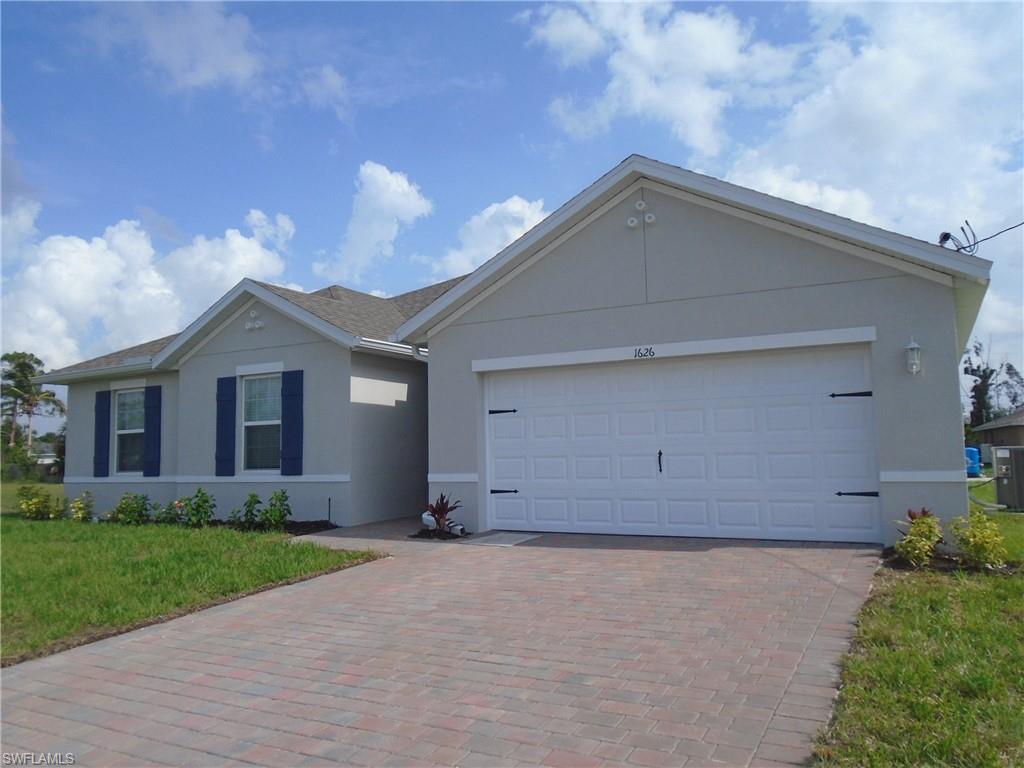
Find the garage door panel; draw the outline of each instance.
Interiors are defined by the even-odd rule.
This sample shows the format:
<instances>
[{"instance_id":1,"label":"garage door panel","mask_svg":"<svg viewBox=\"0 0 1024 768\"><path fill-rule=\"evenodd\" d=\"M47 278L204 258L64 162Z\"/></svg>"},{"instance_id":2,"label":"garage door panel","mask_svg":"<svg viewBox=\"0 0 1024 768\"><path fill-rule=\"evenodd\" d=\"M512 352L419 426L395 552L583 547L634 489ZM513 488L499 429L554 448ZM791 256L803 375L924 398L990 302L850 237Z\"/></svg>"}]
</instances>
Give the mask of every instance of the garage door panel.
<instances>
[{"instance_id":1,"label":"garage door panel","mask_svg":"<svg viewBox=\"0 0 1024 768\"><path fill-rule=\"evenodd\" d=\"M491 527L527 530L877 542L882 538L877 499L866 497L835 497L835 492L873 492L878 482L872 398L829 398L829 393L871 390L866 346L580 366L490 374L485 384L487 407L519 411L488 417L488 482L491 488L517 489L520 493L490 496ZM521 399L507 399L519 391Z\"/></svg>"}]
</instances>

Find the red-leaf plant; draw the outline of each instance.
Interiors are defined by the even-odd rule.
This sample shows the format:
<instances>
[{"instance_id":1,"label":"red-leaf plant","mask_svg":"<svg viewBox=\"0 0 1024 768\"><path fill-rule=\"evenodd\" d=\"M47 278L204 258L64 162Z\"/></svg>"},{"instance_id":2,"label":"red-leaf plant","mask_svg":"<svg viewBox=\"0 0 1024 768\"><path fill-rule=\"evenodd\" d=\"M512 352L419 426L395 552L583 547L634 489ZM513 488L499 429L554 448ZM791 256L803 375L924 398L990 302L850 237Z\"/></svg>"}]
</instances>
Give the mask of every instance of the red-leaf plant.
<instances>
[{"instance_id":1,"label":"red-leaf plant","mask_svg":"<svg viewBox=\"0 0 1024 768\"><path fill-rule=\"evenodd\" d=\"M923 517L929 517L933 515L928 508L922 507L919 512L912 509L908 509L907 512L908 519L911 521Z\"/></svg>"},{"instance_id":2,"label":"red-leaf plant","mask_svg":"<svg viewBox=\"0 0 1024 768\"><path fill-rule=\"evenodd\" d=\"M446 531L447 527L449 514L460 508L461 500L451 502L450 495L448 498L442 493L434 503L428 505L427 510L434 519L437 531Z\"/></svg>"}]
</instances>

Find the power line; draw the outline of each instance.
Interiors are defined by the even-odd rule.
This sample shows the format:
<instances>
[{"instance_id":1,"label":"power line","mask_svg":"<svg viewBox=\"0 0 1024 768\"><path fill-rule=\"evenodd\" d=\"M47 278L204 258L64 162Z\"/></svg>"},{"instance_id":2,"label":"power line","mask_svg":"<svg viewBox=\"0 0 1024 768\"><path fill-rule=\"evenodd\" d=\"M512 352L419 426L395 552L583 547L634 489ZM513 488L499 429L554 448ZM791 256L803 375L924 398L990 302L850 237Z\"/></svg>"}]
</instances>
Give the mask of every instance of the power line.
<instances>
[{"instance_id":1,"label":"power line","mask_svg":"<svg viewBox=\"0 0 1024 768\"><path fill-rule=\"evenodd\" d=\"M959 227L963 240L948 232L942 232L939 237L938 244L943 247L948 242L952 242L956 251L974 255L980 243L990 240L1000 235L1024 225L1024 221L1006 228L984 238L978 239L968 220L964 221L965 226Z\"/></svg>"}]
</instances>

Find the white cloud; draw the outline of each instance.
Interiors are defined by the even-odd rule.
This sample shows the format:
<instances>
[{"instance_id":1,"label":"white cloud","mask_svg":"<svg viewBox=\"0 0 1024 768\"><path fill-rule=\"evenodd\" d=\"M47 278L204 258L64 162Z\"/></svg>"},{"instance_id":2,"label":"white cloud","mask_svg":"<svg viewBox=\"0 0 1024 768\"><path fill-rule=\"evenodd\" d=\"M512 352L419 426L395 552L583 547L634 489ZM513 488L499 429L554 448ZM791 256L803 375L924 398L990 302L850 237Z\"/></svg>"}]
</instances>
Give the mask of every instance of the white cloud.
<instances>
[{"instance_id":1,"label":"white cloud","mask_svg":"<svg viewBox=\"0 0 1024 768\"><path fill-rule=\"evenodd\" d=\"M248 18L240 13L231 13L220 3L131 3L106 5L88 28L92 38L106 51L118 45L138 51L146 65L173 90L184 90L228 85L241 89L250 88L266 65Z\"/></svg>"},{"instance_id":2,"label":"white cloud","mask_svg":"<svg viewBox=\"0 0 1024 768\"><path fill-rule=\"evenodd\" d=\"M347 82L343 75L330 65L326 65L316 68L310 68L301 73L300 86L304 96L313 107L326 108L333 110L339 121L344 121L349 117L350 103L350 96Z\"/></svg>"},{"instance_id":3,"label":"white cloud","mask_svg":"<svg viewBox=\"0 0 1024 768\"><path fill-rule=\"evenodd\" d=\"M250 209L244 221L252 230L257 241L262 244L269 243L281 251L287 251L289 243L295 233L295 226L291 218L285 214L281 213L276 214L273 223L268 216L258 209Z\"/></svg>"},{"instance_id":4,"label":"white cloud","mask_svg":"<svg viewBox=\"0 0 1024 768\"><path fill-rule=\"evenodd\" d=\"M461 226L458 236L459 242L458 247L450 249L433 264L434 275L439 279L462 275L472 271L526 232L548 215L544 208L544 199L529 201L519 196L512 196L502 202L492 204L473 216Z\"/></svg>"},{"instance_id":5,"label":"white cloud","mask_svg":"<svg viewBox=\"0 0 1024 768\"><path fill-rule=\"evenodd\" d=\"M352 211L343 240L332 260L314 262L313 269L316 274L327 279L359 284L364 274L393 256L395 242L403 227L411 225L418 219L430 215L434 205L406 175L371 161L366 161L360 167L356 184L357 190L352 207Z\"/></svg>"},{"instance_id":6,"label":"white cloud","mask_svg":"<svg viewBox=\"0 0 1024 768\"><path fill-rule=\"evenodd\" d=\"M273 279L283 273L286 263L278 253L266 247L256 235L248 236L229 228L223 237L196 237L190 244L161 257L154 249L149 235L137 221L122 220L92 239L56 234L38 241L33 220L40 210L36 203L24 237L16 244L19 269L4 279L3 349L28 349L39 355L51 369L88 357L175 332L246 275L258 279ZM250 220L269 221L260 211L250 211ZM275 230L275 238L285 237Z\"/></svg>"},{"instance_id":7,"label":"white cloud","mask_svg":"<svg viewBox=\"0 0 1024 768\"><path fill-rule=\"evenodd\" d=\"M600 95L588 101L562 95L551 101L550 113L569 134L580 138L607 131L614 120L630 116L665 123L677 138L709 157L718 153L726 139L720 123L725 111L735 100L765 101L764 91L776 86L792 74L800 48L778 47L753 40L753 26L742 24L734 15L723 9L701 12L674 10L668 5L628 4L591 4L574 8L555 6L544 9L533 29L531 41L549 48L565 67L586 63L602 52L607 52L608 83Z\"/></svg>"}]
</instances>

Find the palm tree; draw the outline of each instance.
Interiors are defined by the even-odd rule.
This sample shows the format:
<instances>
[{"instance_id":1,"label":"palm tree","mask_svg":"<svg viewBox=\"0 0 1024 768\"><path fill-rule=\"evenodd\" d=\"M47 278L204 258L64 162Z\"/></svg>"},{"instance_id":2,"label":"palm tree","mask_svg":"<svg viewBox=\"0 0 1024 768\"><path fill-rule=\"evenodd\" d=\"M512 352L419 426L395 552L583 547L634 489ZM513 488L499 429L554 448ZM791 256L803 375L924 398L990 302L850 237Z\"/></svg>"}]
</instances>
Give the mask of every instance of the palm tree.
<instances>
[{"instance_id":1,"label":"palm tree","mask_svg":"<svg viewBox=\"0 0 1024 768\"><path fill-rule=\"evenodd\" d=\"M0 357L3 367L0 385L0 396L3 402L3 414L9 418L10 432L8 446L13 448L16 444L16 437L18 429L17 420L20 415L27 415L27 449L30 454L32 447L32 418L36 415L65 415L67 406L52 392L44 389L32 380L44 372L44 362L33 354L25 352L9 352Z\"/></svg>"}]
</instances>

